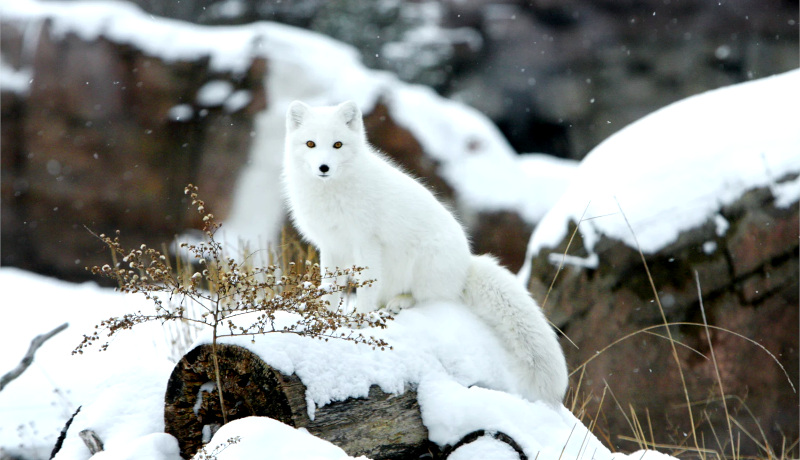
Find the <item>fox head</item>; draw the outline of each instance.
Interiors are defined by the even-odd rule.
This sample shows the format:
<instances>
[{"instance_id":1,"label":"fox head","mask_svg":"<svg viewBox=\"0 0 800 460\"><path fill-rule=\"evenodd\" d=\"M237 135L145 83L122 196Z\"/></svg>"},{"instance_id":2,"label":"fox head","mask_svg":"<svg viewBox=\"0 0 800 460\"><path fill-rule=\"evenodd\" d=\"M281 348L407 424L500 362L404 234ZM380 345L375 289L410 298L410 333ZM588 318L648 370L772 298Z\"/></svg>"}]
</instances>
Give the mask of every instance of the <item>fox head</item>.
<instances>
[{"instance_id":1,"label":"fox head","mask_svg":"<svg viewBox=\"0 0 800 460\"><path fill-rule=\"evenodd\" d=\"M287 160L293 162L293 166L302 168L305 172L324 180L339 176L343 167L353 160L365 142L362 114L355 102L349 101L333 107L321 107L313 108L299 101L295 101L290 104L286 118L286 144Z\"/></svg>"}]
</instances>

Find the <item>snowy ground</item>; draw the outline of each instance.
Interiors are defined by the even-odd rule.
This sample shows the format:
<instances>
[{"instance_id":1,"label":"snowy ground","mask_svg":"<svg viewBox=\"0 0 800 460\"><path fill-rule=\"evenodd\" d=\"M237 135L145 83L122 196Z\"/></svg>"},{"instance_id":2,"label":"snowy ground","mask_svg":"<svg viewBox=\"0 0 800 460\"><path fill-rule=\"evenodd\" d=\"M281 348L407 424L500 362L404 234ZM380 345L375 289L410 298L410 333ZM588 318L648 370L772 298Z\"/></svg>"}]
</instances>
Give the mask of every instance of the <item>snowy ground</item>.
<instances>
[{"instance_id":1,"label":"snowy ground","mask_svg":"<svg viewBox=\"0 0 800 460\"><path fill-rule=\"evenodd\" d=\"M91 350L75 357L69 353L100 319L134 310L150 311L151 306L142 298L122 294L89 283L78 285L61 282L11 268L0 269L0 287L6 304L19 306L7 313L7 320L0 341L5 352L0 357L0 369L12 369L27 349L27 340L68 320L69 328L46 343L39 351L32 367L0 393L0 453L23 453L33 459L47 458L62 426L78 406L82 406L56 459L85 460L91 456L76 432L89 427L104 441L105 450L92 459L150 459L179 460L176 440L163 432L163 400L167 380L172 369L170 335L156 322L119 334L106 352ZM327 342L291 335L272 334L258 337L254 345L249 338L228 341L248 346L279 371L297 374L308 388L307 397L311 411L333 401L366 395L371 384L378 384L385 392L401 392L406 383L417 385L422 416L431 440L442 446L455 443L468 433L480 429L501 431L513 437L530 458L613 458L612 454L563 406L556 407L540 402L530 402L514 395L515 383L507 369L505 352L497 338L462 305L426 304L401 312L385 331L360 331L386 338L394 347L394 351L382 351L344 341ZM224 450L219 459L252 458L250 453L268 450L290 460L350 458L340 449L305 432L262 418L251 418L235 422L215 435L210 447L238 435L240 442ZM458 453L461 460L482 458L479 454L493 451L497 459L514 458L505 444L484 439ZM660 458L660 454L649 452L647 458ZM197 344L209 340L201 336Z\"/></svg>"},{"instance_id":2,"label":"snowy ground","mask_svg":"<svg viewBox=\"0 0 800 460\"><path fill-rule=\"evenodd\" d=\"M122 295L109 289L101 289L93 284L71 284L31 274L12 268L1 268L0 273L0 290L3 294L4 317L0 329L0 373L4 373L16 366L27 350L31 339L65 322L70 326L43 345L30 368L0 392L0 451L12 452L20 445L33 459L48 458L60 430L78 406L85 405L81 413L88 420L94 419L99 408L104 406L113 412L125 413L137 409L125 423L104 423L109 433L129 432L134 437L156 431L163 431L163 409L150 404L155 393L163 394L172 365L169 361L170 349L165 333L158 324L146 325L142 330L119 336L108 353L93 352L74 356L70 353L81 341L83 334L91 334L96 323L108 317L142 309L152 310L152 306L135 297ZM142 405L133 406L125 401L134 393ZM85 404L90 401L97 401L96 407L92 408ZM114 442L115 435L109 435L109 441Z\"/></svg>"}]
</instances>

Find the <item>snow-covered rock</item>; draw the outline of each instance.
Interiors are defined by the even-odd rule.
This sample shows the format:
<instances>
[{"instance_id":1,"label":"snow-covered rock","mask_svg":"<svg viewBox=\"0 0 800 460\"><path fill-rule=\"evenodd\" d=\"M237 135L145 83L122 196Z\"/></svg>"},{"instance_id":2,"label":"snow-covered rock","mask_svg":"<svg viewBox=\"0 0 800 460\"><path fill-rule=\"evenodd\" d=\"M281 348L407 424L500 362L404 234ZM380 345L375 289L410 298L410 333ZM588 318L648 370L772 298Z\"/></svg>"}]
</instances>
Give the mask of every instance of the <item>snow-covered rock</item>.
<instances>
[{"instance_id":1,"label":"snow-covered rock","mask_svg":"<svg viewBox=\"0 0 800 460\"><path fill-rule=\"evenodd\" d=\"M795 404L799 398L792 388L798 356L798 207L800 184L800 69L787 73L698 95L661 109L615 134L585 157L567 191L543 219L531 238L523 278L540 303L547 296L548 315L580 348L563 343L569 362L575 367L590 360L583 379L583 389L601 395L606 381L626 408L629 402L639 411L649 408L652 420L668 419L689 433L685 397L668 342L639 333L598 355L606 346L645 327L664 323L637 248L642 248L668 322L701 322L697 291L702 295L709 323L733 332L714 331L711 336L727 395L739 395L756 414L769 440L778 450L784 433L798 433L797 411L787 411L783 400ZM713 362L678 347L691 398L705 400L718 392ZM685 326L671 330L678 341L697 350L709 350L704 328ZM609 432L618 432L628 425L620 411L606 411ZM723 408L713 403L707 411L715 427L726 424ZM743 442L742 451L757 455L758 446ZM750 429L757 429L749 417L739 417L739 422ZM707 423L699 427L707 439L713 435ZM768 352L734 334L757 340ZM578 221L578 229L565 258L564 253Z\"/></svg>"},{"instance_id":2,"label":"snow-covered rock","mask_svg":"<svg viewBox=\"0 0 800 460\"><path fill-rule=\"evenodd\" d=\"M624 213L634 230L639 247L646 253L652 253L675 241L682 231L701 225L721 207L731 203L750 189L763 186L774 187L779 198L790 202L799 195L797 186L777 185L788 174L800 172L800 132L797 128L800 115L797 108L800 103L800 69L779 75L711 91L685 99L655 112L621 130L596 147L581 163L567 189L540 222L529 243L528 256L535 256L568 238L568 224L580 222L579 230L587 251L592 252L601 235L621 241L632 247L638 247L623 217ZM524 279L530 273L526 271L519 274Z\"/></svg>"}]
</instances>

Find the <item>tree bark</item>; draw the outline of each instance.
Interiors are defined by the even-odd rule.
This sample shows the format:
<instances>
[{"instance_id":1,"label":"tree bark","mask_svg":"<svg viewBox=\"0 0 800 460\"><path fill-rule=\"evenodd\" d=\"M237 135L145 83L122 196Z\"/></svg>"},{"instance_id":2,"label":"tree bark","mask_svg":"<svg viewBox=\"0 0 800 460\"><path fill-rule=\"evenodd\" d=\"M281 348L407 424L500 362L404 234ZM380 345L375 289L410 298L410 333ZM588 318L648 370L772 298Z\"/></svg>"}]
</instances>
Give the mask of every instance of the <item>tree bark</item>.
<instances>
[{"instance_id":1,"label":"tree bark","mask_svg":"<svg viewBox=\"0 0 800 460\"><path fill-rule=\"evenodd\" d=\"M304 383L296 376L282 374L265 363L256 355L243 347L218 344L218 355L226 412L229 421L249 416L266 416L295 427L304 427L312 434L335 444L352 456L364 455L375 460L390 459L416 458L423 453L438 449L427 440L427 429L423 426L415 389L409 388L401 395L386 394L376 385L371 386L367 399L352 399L332 403L316 409L314 421L310 420L307 409ZM165 431L178 439L182 457L188 458L195 454L223 423L216 386L210 345L203 345L187 353L176 366L169 380L165 397Z\"/></svg>"}]
</instances>

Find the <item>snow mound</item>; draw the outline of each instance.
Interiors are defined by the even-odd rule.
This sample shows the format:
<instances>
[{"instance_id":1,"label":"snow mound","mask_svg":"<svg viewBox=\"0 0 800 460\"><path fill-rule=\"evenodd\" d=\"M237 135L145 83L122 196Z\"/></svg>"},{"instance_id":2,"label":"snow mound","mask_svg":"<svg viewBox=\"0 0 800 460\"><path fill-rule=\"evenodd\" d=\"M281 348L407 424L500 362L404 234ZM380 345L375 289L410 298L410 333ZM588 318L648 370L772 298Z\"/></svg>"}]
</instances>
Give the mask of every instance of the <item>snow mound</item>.
<instances>
[{"instance_id":1,"label":"snow mound","mask_svg":"<svg viewBox=\"0 0 800 460\"><path fill-rule=\"evenodd\" d=\"M317 409L333 402L368 396L370 386L377 385L386 393L399 394L410 388L415 388L429 439L441 447L452 446L474 431L501 432L513 438L530 459L578 458L613 459L613 454L563 405L556 406L540 401L529 401L519 395L516 386L518 380L509 370L510 357L498 337L465 306L461 304L432 302L401 311L386 329L366 329L357 331L365 335L382 338L392 346L391 350L381 350L340 340L325 341L288 334L269 334L252 337L224 338L220 342L245 347L259 356L264 362L283 373L297 375L306 387L306 401L312 421ZM458 455L466 455L474 449L479 453L485 448L498 449L496 445L487 447L483 442ZM198 339L197 345L210 343L210 335ZM292 318L285 315L278 320L291 322Z\"/></svg>"},{"instance_id":2,"label":"snow mound","mask_svg":"<svg viewBox=\"0 0 800 460\"><path fill-rule=\"evenodd\" d=\"M154 17L146 13L134 4L120 1L40 2L29 0L18 0L0 4L0 14L6 22L35 23L49 19L52 23L51 33L58 37L73 34L86 41L91 41L103 36L114 42L130 45L150 55L159 57L167 61L195 60L199 57L210 57L210 67L215 70L242 73L248 68L254 55L252 49L256 34L254 29L243 27L199 27L183 21Z\"/></svg>"},{"instance_id":3,"label":"snow mound","mask_svg":"<svg viewBox=\"0 0 800 460\"><path fill-rule=\"evenodd\" d=\"M9 92L24 96L28 92L31 79L31 72L27 69L16 69L8 63L0 56L0 90Z\"/></svg>"},{"instance_id":4,"label":"snow mound","mask_svg":"<svg viewBox=\"0 0 800 460\"><path fill-rule=\"evenodd\" d=\"M636 244L619 209L628 217L643 252L652 253L674 241L681 232L700 225L713 218L721 206L732 203L750 188L770 186L780 203L788 204L800 198L800 181L795 177L784 183L779 182L800 172L800 70L795 70L783 74L711 91L682 100L655 112L621 130L596 147L581 163L566 191L540 222L530 240L527 261L547 248L556 247L567 235L568 222L580 222L580 232L587 250L591 251L601 235L622 241L635 249ZM525 279L529 268L527 264L519 275Z\"/></svg>"},{"instance_id":5,"label":"snow mound","mask_svg":"<svg viewBox=\"0 0 800 460\"><path fill-rule=\"evenodd\" d=\"M218 452L215 457L218 460L230 460L263 458L267 452L269 459L276 460L338 460L353 459L340 448L326 441L311 435L304 429L297 429L272 419L264 417L247 417L228 423L220 428L205 448L206 453ZM358 460L369 460L362 456ZM195 455L195 459L203 458Z\"/></svg>"}]
</instances>

